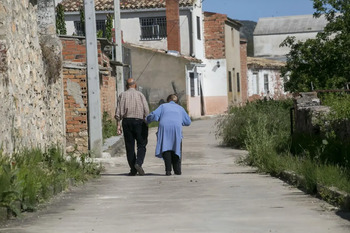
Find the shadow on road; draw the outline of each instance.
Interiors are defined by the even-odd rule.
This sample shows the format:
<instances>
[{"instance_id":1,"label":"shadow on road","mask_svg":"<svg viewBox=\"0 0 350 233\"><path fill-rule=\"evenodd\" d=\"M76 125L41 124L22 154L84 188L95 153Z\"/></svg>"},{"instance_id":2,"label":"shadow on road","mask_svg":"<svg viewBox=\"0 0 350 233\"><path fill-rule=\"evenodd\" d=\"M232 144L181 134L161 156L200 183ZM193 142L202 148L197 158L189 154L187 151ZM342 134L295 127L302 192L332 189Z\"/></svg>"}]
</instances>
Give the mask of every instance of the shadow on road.
<instances>
[{"instance_id":1,"label":"shadow on road","mask_svg":"<svg viewBox=\"0 0 350 233\"><path fill-rule=\"evenodd\" d=\"M101 174L101 176L107 176L105 177L112 176L116 176L114 177L123 176L128 176L128 173L123 173L117 174L109 173L107 174ZM147 173L143 176L165 176L165 174L148 173ZM137 175L135 176L140 176L138 175Z\"/></svg>"},{"instance_id":2,"label":"shadow on road","mask_svg":"<svg viewBox=\"0 0 350 233\"><path fill-rule=\"evenodd\" d=\"M340 217L346 220L350 221L350 211L337 211L336 214Z\"/></svg>"}]
</instances>

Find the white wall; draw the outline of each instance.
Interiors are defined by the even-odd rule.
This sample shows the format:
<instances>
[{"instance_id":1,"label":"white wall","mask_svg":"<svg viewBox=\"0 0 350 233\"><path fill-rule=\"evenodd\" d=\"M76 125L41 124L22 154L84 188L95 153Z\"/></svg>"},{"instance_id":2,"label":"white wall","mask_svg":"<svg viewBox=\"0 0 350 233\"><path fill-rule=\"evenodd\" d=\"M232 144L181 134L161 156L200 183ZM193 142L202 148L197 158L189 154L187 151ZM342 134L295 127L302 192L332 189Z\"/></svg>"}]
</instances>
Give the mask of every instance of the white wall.
<instances>
[{"instance_id":1,"label":"white wall","mask_svg":"<svg viewBox=\"0 0 350 233\"><path fill-rule=\"evenodd\" d=\"M144 46L159 49L167 50L167 39L155 40L140 40L141 32L139 17L150 17L165 16L165 10L163 11L157 11L135 12L121 12L121 28L123 35L124 41L130 43ZM191 55L192 51L191 50L191 41L195 38L194 42L197 44L194 46L196 57L200 59L204 57L203 52L204 48L203 43L203 33L201 36L201 40L197 40L197 32L195 27L194 30L195 33L192 33L191 28L191 21L192 23L194 18L195 20L197 15L201 17L201 21L202 19L201 8L195 8L194 13L191 20L191 14L189 9L185 10L180 10L180 26L181 54L186 55ZM79 13L76 12L72 13L66 13L65 18L66 21L67 35L72 35L75 31L74 25L74 21L80 21L80 17ZM107 12L96 14L96 20L106 19Z\"/></svg>"},{"instance_id":2,"label":"white wall","mask_svg":"<svg viewBox=\"0 0 350 233\"><path fill-rule=\"evenodd\" d=\"M270 35L266 35L254 36L254 56L283 56L289 53L290 48L288 47L280 47L280 44L289 36L295 36L297 41L300 40L300 41L304 41L307 39L311 38L315 38L317 34L318 33L315 32L311 33L304 33L292 34Z\"/></svg>"},{"instance_id":3,"label":"white wall","mask_svg":"<svg viewBox=\"0 0 350 233\"><path fill-rule=\"evenodd\" d=\"M227 77L226 72L227 68L226 59L205 59L204 63L206 64L205 70L205 74L203 78L203 92L204 96L208 97L213 96L227 96L227 89L228 91L227 82ZM217 67L217 63L219 60L220 66L221 67Z\"/></svg>"},{"instance_id":4,"label":"white wall","mask_svg":"<svg viewBox=\"0 0 350 233\"><path fill-rule=\"evenodd\" d=\"M200 0L197 0L196 6L192 11L192 26L193 24L192 30L190 36L192 36L193 44L193 52L195 57L199 59L204 59L205 57L204 37L204 27L202 7L197 7L200 6L201 6ZM197 17L200 17L201 37L200 41L197 36Z\"/></svg>"},{"instance_id":5,"label":"white wall","mask_svg":"<svg viewBox=\"0 0 350 233\"><path fill-rule=\"evenodd\" d=\"M262 69L256 70L248 69L248 97L250 97L257 94L261 96L272 97L279 94L286 94L283 87L283 79L278 76L279 75L279 71L268 69ZM269 87L268 92L264 89L264 75L267 74L268 76ZM258 80L256 79L256 75L258 76Z\"/></svg>"},{"instance_id":6,"label":"white wall","mask_svg":"<svg viewBox=\"0 0 350 233\"><path fill-rule=\"evenodd\" d=\"M232 92L228 92L228 99L230 104L239 104L242 100L241 96L242 90L241 80L242 80L241 66L240 47L240 31L227 24L225 26L225 54L227 61L227 67L226 76L228 76L228 72L230 71L232 75ZM237 82L238 77L237 73L239 73L240 80L240 91L238 91Z\"/></svg>"}]
</instances>

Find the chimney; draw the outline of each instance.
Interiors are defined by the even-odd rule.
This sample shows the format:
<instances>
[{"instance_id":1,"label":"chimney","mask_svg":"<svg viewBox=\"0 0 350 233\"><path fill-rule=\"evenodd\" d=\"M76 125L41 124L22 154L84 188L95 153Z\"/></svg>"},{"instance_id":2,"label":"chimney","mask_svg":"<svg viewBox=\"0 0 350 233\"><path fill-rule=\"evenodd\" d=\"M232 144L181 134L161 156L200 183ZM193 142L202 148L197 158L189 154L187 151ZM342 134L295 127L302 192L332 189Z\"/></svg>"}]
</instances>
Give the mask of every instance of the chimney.
<instances>
[{"instance_id":1,"label":"chimney","mask_svg":"<svg viewBox=\"0 0 350 233\"><path fill-rule=\"evenodd\" d=\"M179 15L179 0L166 0L166 11L167 31L167 42L168 50L172 50L177 51L181 54L180 32Z\"/></svg>"}]
</instances>

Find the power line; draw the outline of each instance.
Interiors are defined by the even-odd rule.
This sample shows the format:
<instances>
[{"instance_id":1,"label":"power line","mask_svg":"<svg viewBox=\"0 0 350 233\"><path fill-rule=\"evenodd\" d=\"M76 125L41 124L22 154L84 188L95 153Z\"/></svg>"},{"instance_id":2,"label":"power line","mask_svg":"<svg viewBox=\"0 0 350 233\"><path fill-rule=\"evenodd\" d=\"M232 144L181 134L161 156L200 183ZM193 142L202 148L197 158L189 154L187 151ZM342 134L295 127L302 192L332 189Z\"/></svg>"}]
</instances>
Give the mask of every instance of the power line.
<instances>
[{"instance_id":1,"label":"power line","mask_svg":"<svg viewBox=\"0 0 350 233\"><path fill-rule=\"evenodd\" d=\"M140 74L136 80L136 82L139 80L144 73L148 67L149 65L156 53L156 51L154 51L151 57L147 63L141 74ZM174 29L176 25L173 25L172 29L171 29L169 34L167 35L167 39ZM180 30L181 28L182 27L184 22L185 22L186 18L185 18L180 25Z\"/></svg>"}]
</instances>

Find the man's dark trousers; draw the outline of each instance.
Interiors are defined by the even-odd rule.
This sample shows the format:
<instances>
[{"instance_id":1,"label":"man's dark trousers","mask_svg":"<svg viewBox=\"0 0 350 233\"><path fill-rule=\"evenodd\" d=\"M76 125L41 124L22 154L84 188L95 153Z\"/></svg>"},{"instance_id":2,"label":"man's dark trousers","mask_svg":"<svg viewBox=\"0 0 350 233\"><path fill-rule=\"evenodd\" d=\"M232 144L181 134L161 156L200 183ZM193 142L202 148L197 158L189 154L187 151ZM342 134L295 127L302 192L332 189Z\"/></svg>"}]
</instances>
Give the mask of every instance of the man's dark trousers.
<instances>
[{"instance_id":1,"label":"man's dark trousers","mask_svg":"<svg viewBox=\"0 0 350 233\"><path fill-rule=\"evenodd\" d=\"M146 151L146 146L148 142L148 127L144 120L135 118L124 118L122 121L122 125L124 134L124 138L125 144L128 163L130 167L130 172L136 175L137 171L135 168L135 164L142 166L145 157ZM137 155L135 152L135 139L137 143Z\"/></svg>"}]
</instances>

